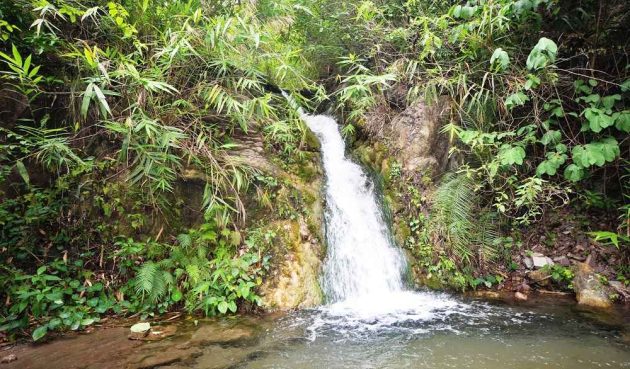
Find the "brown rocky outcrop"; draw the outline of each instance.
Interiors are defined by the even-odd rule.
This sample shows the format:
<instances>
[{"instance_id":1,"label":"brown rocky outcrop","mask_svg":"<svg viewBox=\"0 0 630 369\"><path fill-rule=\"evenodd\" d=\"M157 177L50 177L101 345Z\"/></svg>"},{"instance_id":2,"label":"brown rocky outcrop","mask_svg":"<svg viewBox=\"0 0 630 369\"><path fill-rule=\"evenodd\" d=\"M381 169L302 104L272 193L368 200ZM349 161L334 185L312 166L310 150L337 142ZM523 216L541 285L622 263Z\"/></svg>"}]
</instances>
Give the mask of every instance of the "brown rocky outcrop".
<instances>
[{"instance_id":1,"label":"brown rocky outcrop","mask_svg":"<svg viewBox=\"0 0 630 369\"><path fill-rule=\"evenodd\" d=\"M585 263L578 263L575 267L575 276L573 282L575 292L578 304L585 306L597 308L607 308L611 307L612 303L609 296L611 292L609 287L603 285L589 264Z\"/></svg>"},{"instance_id":2,"label":"brown rocky outcrop","mask_svg":"<svg viewBox=\"0 0 630 369\"><path fill-rule=\"evenodd\" d=\"M388 148L392 157L396 159L402 166L403 171L409 173L428 170L439 173L444 171L448 166L449 159L448 154L450 143L448 137L440 132L443 126L451 121L451 108L450 99L442 97L430 105L423 100L418 100L396 115L390 121L388 117L394 113L383 111L384 107L376 108L374 114L369 114L364 128L372 140L385 144Z\"/></svg>"}]
</instances>

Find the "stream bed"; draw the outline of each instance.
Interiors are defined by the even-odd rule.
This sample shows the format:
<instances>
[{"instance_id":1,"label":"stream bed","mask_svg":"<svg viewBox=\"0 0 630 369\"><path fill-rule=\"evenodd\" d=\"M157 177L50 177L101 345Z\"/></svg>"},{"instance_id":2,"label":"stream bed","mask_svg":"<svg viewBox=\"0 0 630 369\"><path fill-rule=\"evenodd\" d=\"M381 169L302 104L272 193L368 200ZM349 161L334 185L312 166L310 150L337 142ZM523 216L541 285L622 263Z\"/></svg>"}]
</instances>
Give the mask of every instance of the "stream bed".
<instances>
[{"instance_id":1,"label":"stream bed","mask_svg":"<svg viewBox=\"0 0 630 369\"><path fill-rule=\"evenodd\" d=\"M128 328L111 328L54 340L50 343L19 346L11 350L19 358L15 362L0 366L7 369L130 368L210 369L263 368L469 368L473 369L600 368L630 368L630 353L627 312L613 311L603 315L581 310L572 304L551 304L537 300L523 305L490 302L430 292L405 292L401 295L390 297L401 309L365 302L364 309L357 311L355 301L349 311L342 303L280 315L244 316L198 321L187 320L176 323L178 329L176 334L163 340L154 342L131 341L127 338Z\"/></svg>"}]
</instances>

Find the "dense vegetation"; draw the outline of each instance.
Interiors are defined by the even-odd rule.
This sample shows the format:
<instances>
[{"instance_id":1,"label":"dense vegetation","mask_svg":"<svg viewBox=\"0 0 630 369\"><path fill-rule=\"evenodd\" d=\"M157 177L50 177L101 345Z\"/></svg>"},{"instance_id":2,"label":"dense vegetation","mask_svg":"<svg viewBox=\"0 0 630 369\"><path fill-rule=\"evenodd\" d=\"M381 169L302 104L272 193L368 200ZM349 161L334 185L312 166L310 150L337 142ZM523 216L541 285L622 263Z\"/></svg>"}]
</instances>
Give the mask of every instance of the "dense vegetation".
<instances>
[{"instance_id":1,"label":"dense vegetation","mask_svg":"<svg viewBox=\"0 0 630 369\"><path fill-rule=\"evenodd\" d=\"M579 216L590 236L603 244L620 249L622 261L616 267L616 278L627 284L630 223L628 172L630 117L628 106L629 93L628 42L624 34L630 10L627 4L613 1L569 1L555 0L517 1L489 0L463 2L411 1L403 2L360 2L356 12L356 25L369 48L354 51L344 86L336 94L346 121L345 133L360 130L371 107L383 103L404 108L420 97L430 102L447 95L456 117L441 130L453 143L449 154L462 164L440 181L440 186L432 198L426 199L408 188L408 181L418 188L424 187L422 175L398 183L397 192L407 192L406 202L416 203L416 209L409 212L407 221L413 233L406 241L408 247L417 255L428 274L438 275L448 285L464 288L497 283L513 268L512 254L519 251L520 237L542 219L556 221L558 208ZM571 272L558 266L553 276L570 276ZM400 176L398 168L393 167L389 175ZM431 208L429 217L421 210ZM400 91L407 92L400 103ZM608 215L606 221L596 214Z\"/></svg>"},{"instance_id":2,"label":"dense vegetation","mask_svg":"<svg viewBox=\"0 0 630 369\"><path fill-rule=\"evenodd\" d=\"M405 242L428 270L441 274L461 288L487 282L502 254L510 265L507 235L514 229L527 229L552 208L571 207L587 214L597 207L614 212L615 224L594 225L592 237L623 250L626 260L619 268L619 279L629 280L627 251L630 234L628 153L630 132L628 46L624 31L630 20L630 5L614 1L521 0L453 1L391 1L269 0L259 1L155 0L134 1L20 0L0 3L0 197L0 331L14 335L30 331L36 340L51 330L83 328L108 313L153 315L177 308L213 316L258 303L256 288L269 265L264 251L275 235L262 224L249 222L247 201L278 186L277 179L268 178L239 158L238 151L253 137L262 137L266 152L288 166L303 162L308 138L303 123L278 90L291 91L300 104L314 110L321 104L334 108L350 141L361 138L363 121L374 107L384 102L401 109L420 98L430 102L448 94L455 116L443 130L453 143L450 153L464 163L443 179L432 201L430 218L422 216L419 181L409 180L417 189L402 188L417 206L408 219L414 234ZM200 177L205 185L198 205L188 203L180 182ZM184 213L187 206L199 207L202 215L193 223ZM403 99L391 97L402 89Z\"/></svg>"}]
</instances>

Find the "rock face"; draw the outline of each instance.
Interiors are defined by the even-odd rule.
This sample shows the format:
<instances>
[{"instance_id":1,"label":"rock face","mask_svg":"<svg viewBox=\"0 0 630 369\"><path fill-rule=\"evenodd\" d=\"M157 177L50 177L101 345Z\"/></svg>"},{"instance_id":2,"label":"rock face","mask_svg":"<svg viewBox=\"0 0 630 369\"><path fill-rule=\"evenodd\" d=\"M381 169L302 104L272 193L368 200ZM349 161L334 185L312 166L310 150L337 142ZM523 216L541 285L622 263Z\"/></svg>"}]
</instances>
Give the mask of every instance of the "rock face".
<instances>
[{"instance_id":1,"label":"rock face","mask_svg":"<svg viewBox=\"0 0 630 369\"><path fill-rule=\"evenodd\" d=\"M607 308L611 307L612 303L609 297L611 290L602 284L590 266L586 263L577 263L575 271L575 276L573 282L575 292L578 304L590 307L599 308Z\"/></svg>"},{"instance_id":2,"label":"rock face","mask_svg":"<svg viewBox=\"0 0 630 369\"><path fill-rule=\"evenodd\" d=\"M275 241L273 258L276 259L276 266L259 290L262 297L263 306L270 310L284 310L317 306L322 302L322 294L318 279L323 253L323 249L317 239L308 228L304 219L300 218L296 221L278 221L276 225L278 235Z\"/></svg>"},{"instance_id":3,"label":"rock face","mask_svg":"<svg viewBox=\"0 0 630 369\"><path fill-rule=\"evenodd\" d=\"M371 115L366 121L365 128L372 138L387 145L389 149L402 166L402 170L408 173L429 170L440 173L446 169L448 162L448 152L450 145L448 137L440 132L442 126L450 121L451 106L447 98L440 98L434 103L430 105L421 100L408 107L389 122L378 114Z\"/></svg>"},{"instance_id":4,"label":"rock face","mask_svg":"<svg viewBox=\"0 0 630 369\"><path fill-rule=\"evenodd\" d=\"M271 249L264 252L271 255L269 274L264 277L263 284L257 289L262 298L263 308L270 310L287 310L318 305L322 300L318 277L324 252L322 243L323 207L321 189L323 175L318 147L319 143L311 133L307 138L303 153L305 157L301 162L289 164L283 162L271 152L265 151L262 136L253 135L236 139L237 148L230 151L222 160L251 167L259 173L276 180L277 184L271 191L273 200L269 207L260 205L260 193L252 192L242 195L243 207L247 213L246 226L261 226L274 232ZM180 198L187 199L194 199L193 203L200 204L207 178L205 173L189 168L181 172L182 182L176 189ZM203 217L202 210L183 215L186 222L193 224ZM189 204L186 208L194 207Z\"/></svg>"}]
</instances>

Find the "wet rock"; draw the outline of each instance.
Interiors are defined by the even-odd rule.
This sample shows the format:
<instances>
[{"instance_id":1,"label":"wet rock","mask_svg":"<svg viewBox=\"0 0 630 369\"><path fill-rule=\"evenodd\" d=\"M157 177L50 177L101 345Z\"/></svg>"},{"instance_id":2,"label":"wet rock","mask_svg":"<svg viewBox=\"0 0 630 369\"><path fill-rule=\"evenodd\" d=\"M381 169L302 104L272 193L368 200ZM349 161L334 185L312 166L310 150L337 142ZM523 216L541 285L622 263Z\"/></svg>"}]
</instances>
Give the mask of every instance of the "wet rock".
<instances>
[{"instance_id":1,"label":"wet rock","mask_svg":"<svg viewBox=\"0 0 630 369\"><path fill-rule=\"evenodd\" d=\"M173 325L169 326L157 326L153 327L147 332L135 334L133 332L129 337L130 339L148 341L157 341L174 335L177 331L177 327Z\"/></svg>"},{"instance_id":2,"label":"wet rock","mask_svg":"<svg viewBox=\"0 0 630 369\"><path fill-rule=\"evenodd\" d=\"M571 263L567 256L559 256L561 257L557 257L553 258L553 261L558 264L562 266L567 267L571 265Z\"/></svg>"},{"instance_id":3,"label":"wet rock","mask_svg":"<svg viewBox=\"0 0 630 369\"><path fill-rule=\"evenodd\" d=\"M586 263L577 263L575 270L575 276L573 282L574 289L578 303L579 304L585 306L597 308L609 308L612 304L612 303L609 297L611 290L602 284L597 276L590 266Z\"/></svg>"},{"instance_id":4,"label":"wet rock","mask_svg":"<svg viewBox=\"0 0 630 369\"><path fill-rule=\"evenodd\" d=\"M382 114L369 114L365 124L365 131L378 142L384 142L391 151L396 153L395 157L396 161L402 164L402 170L407 173L421 172L427 170L440 172L447 168L449 160L448 153L450 144L447 136L440 133L440 129L450 119L451 103L447 98L440 98L434 104L428 105L423 100L418 100L392 119L383 119Z\"/></svg>"},{"instance_id":5,"label":"wet rock","mask_svg":"<svg viewBox=\"0 0 630 369\"><path fill-rule=\"evenodd\" d=\"M515 300L520 301L526 301L528 300L528 296L526 294L519 292L515 292L514 296Z\"/></svg>"},{"instance_id":6,"label":"wet rock","mask_svg":"<svg viewBox=\"0 0 630 369\"><path fill-rule=\"evenodd\" d=\"M179 362L185 362L193 359L201 355L202 351L200 348L194 347L183 349L178 349L170 347L152 353L147 355L142 355L142 358L135 362L130 363L127 367L129 369L149 369L167 365Z\"/></svg>"},{"instance_id":7,"label":"wet rock","mask_svg":"<svg viewBox=\"0 0 630 369\"><path fill-rule=\"evenodd\" d=\"M14 354L10 354L5 356L0 359L0 363L5 364L13 362L18 360L18 357Z\"/></svg>"},{"instance_id":8,"label":"wet rock","mask_svg":"<svg viewBox=\"0 0 630 369\"><path fill-rule=\"evenodd\" d=\"M495 291L483 290L477 290L472 292L472 296L486 299L495 300L502 300L504 296L499 292Z\"/></svg>"},{"instance_id":9,"label":"wet rock","mask_svg":"<svg viewBox=\"0 0 630 369\"><path fill-rule=\"evenodd\" d=\"M141 322L135 324L131 326L130 330L129 339L139 340L143 339L147 336L148 336L150 329L151 331L151 327L150 323L146 322Z\"/></svg>"},{"instance_id":10,"label":"wet rock","mask_svg":"<svg viewBox=\"0 0 630 369\"><path fill-rule=\"evenodd\" d=\"M630 300L630 289L620 281L610 281L609 284L612 289L621 297L626 301Z\"/></svg>"},{"instance_id":11,"label":"wet rock","mask_svg":"<svg viewBox=\"0 0 630 369\"><path fill-rule=\"evenodd\" d=\"M274 242L275 267L274 273L267 277L264 283L259 289L262 300L263 307L269 310L286 310L316 306L322 302L322 295L318 279L323 251L320 244L313 241L318 238L312 234L301 217L296 221L280 221L275 223L277 236Z\"/></svg>"},{"instance_id":12,"label":"wet rock","mask_svg":"<svg viewBox=\"0 0 630 369\"><path fill-rule=\"evenodd\" d=\"M194 346L211 344L230 343L251 338L255 332L255 328L248 326L235 326L231 327L220 324L207 324L199 327L193 334L190 340L186 345L180 347L187 347L190 345Z\"/></svg>"},{"instance_id":13,"label":"wet rock","mask_svg":"<svg viewBox=\"0 0 630 369\"><path fill-rule=\"evenodd\" d=\"M551 276L548 271L542 269L538 269L538 270L531 271L527 273L528 278L533 282L541 286L546 286L550 284L550 278Z\"/></svg>"}]
</instances>

